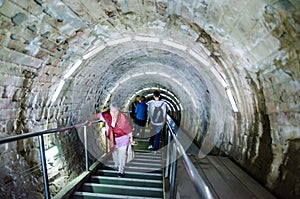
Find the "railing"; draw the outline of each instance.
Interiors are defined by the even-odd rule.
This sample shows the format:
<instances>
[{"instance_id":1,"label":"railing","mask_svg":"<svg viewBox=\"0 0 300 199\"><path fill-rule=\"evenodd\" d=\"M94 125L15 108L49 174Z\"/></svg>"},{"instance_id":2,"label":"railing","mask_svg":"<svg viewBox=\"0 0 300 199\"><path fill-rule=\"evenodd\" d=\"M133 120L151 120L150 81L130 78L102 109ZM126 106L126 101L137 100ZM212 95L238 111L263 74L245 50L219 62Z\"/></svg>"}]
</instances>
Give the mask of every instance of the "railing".
<instances>
[{"instance_id":1,"label":"railing","mask_svg":"<svg viewBox=\"0 0 300 199\"><path fill-rule=\"evenodd\" d=\"M188 157L183 147L179 141L178 141L176 133L178 133L178 127L175 123L170 116L167 116L167 134L166 161L165 174L165 178L169 178L170 185L169 198L172 199L176 198L176 187L175 183L177 168L177 158L182 157L185 169L199 197L197 198L206 199L212 199L213 197L211 192L209 188L204 181L191 161Z\"/></svg>"},{"instance_id":2,"label":"railing","mask_svg":"<svg viewBox=\"0 0 300 199\"><path fill-rule=\"evenodd\" d=\"M3 138L0 139L0 144L2 144L28 138L38 137L39 149L41 163L42 167L43 179L45 198L48 199L50 198L50 194L49 187L47 169L47 164L46 159L44 142L43 135L49 134L66 131L76 128L76 129L82 127L83 127L84 137L85 158L85 167L87 172L89 168L88 159L87 136L87 133L86 128L87 124L85 123L81 123L79 124L78 124L66 127L47 130L36 132L29 133ZM100 121L95 121L92 123L96 123ZM106 154L108 150L106 146ZM107 146L107 142L106 145Z\"/></svg>"}]
</instances>

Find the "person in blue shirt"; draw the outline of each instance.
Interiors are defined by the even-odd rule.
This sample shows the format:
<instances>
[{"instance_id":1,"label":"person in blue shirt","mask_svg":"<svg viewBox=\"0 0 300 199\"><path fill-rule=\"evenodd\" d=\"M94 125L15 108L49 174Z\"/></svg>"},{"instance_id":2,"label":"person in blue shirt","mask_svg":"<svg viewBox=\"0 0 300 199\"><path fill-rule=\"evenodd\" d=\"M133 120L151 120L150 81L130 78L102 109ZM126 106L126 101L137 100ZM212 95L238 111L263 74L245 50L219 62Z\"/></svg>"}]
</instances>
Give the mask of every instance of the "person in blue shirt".
<instances>
[{"instance_id":1,"label":"person in blue shirt","mask_svg":"<svg viewBox=\"0 0 300 199\"><path fill-rule=\"evenodd\" d=\"M135 119L136 117L135 124L135 136L140 137L144 137L145 135L145 129L147 118L147 107L146 100L145 96L141 96L140 101L136 106L135 111Z\"/></svg>"}]
</instances>

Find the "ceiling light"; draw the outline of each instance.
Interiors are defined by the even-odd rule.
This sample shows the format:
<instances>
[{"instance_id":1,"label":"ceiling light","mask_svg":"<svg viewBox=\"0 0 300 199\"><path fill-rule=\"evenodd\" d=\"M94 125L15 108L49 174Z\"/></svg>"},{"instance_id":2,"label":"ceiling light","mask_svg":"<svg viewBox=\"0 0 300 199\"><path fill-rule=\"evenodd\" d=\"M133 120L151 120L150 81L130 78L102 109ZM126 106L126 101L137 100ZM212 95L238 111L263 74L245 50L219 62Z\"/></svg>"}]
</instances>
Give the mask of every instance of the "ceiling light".
<instances>
[{"instance_id":1,"label":"ceiling light","mask_svg":"<svg viewBox=\"0 0 300 199\"><path fill-rule=\"evenodd\" d=\"M162 43L164 44L178 49L181 50L185 51L187 48L186 46L176 43L171 41L165 40L164 39Z\"/></svg>"},{"instance_id":2,"label":"ceiling light","mask_svg":"<svg viewBox=\"0 0 300 199\"><path fill-rule=\"evenodd\" d=\"M131 77L135 77L144 75L144 73L134 73L136 74L132 74Z\"/></svg>"},{"instance_id":3,"label":"ceiling light","mask_svg":"<svg viewBox=\"0 0 300 199\"><path fill-rule=\"evenodd\" d=\"M115 40L109 41L108 40L107 45L110 46L123 43L130 41L131 41L131 37L126 37L124 38L119 39Z\"/></svg>"},{"instance_id":4,"label":"ceiling light","mask_svg":"<svg viewBox=\"0 0 300 199\"><path fill-rule=\"evenodd\" d=\"M88 53L83 56L83 58L84 60L89 58L93 56L98 53L106 47L104 45L100 45L102 46L99 46L92 50Z\"/></svg>"},{"instance_id":5,"label":"ceiling light","mask_svg":"<svg viewBox=\"0 0 300 199\"><path fill-rule=\"evenodd\" d=\"M226 89L226 92L232 107L234 112L238 112L238 109L235 101L233 97L232 93L230 89Z\"/></svg>"},{"instance_id":6,"label":"ceiling light","mask_svg":"<svg viewBox=\"0 0 300 199\"><path fill-rule=\"evenodd\" d=\"M159 73L155 72L145 72L145 74L150 75L155 75Z\"/></svg>"},{"instance_id":7,"label":"ceiling light","mask_svg":"<svg viewBox=\"0 0 300 199\"><path fill-rule=\"evenodd\" d=\"M157 43L159 42L159 38L152 37L140 36L135 36L135 40L140 41L154 42Z\"/></svg>"},{"instance_id":8,"label":"ceiling light","mask_svg":"<svg viewBox=\"0 0 300 199\"><path fill-rule=\"evenodd\" d=\"M226 82L217 70L213 67L210 68L210 69L213 74L214 74L217 79L222 85L222 86L226 88L228 85Z\"/></svg>"},{"instance_id":9,"label":"ceiling light","mask_svg":"<svg viewBox=\"0 0 300 199\"><path fill-rule=\"evenodd\" d=\"M191 50L187 51L196 59L202 63L206 66L209 66L210 64L210 63L197 53L195 51Z\"/></svg>"},{"instance_id":10,"label":"ceiling light","mask_svg":"<svg viewBox=\"0 0 300 199\"><path fill-rule=\"evenodd\" d=\"M168 78L171 78L171 76L167 74L163 73L159 73L160 75Z\"/></svg>"},{"instance_id":11,"label":"ceiling light","mask_svg":"<svg viewBox=\"0 0 300 199\"><path fill-rule=\"evenodd\" d=\"M51 105L55 102L64 85L65 81L63 80L61 80L54 94L51 99Z\"/></svg>"},{"instance_id":12,"label":"ceiling light","mask_svg":"<svg viewBox=\"0 0 300 199\"><path fill-rule=\"evenodd\" d=\"M78 60L71 68L64 76L65 79L68 79L79 66L81 65L82 61L83 60Z\"/></svg>"}]
</instances>

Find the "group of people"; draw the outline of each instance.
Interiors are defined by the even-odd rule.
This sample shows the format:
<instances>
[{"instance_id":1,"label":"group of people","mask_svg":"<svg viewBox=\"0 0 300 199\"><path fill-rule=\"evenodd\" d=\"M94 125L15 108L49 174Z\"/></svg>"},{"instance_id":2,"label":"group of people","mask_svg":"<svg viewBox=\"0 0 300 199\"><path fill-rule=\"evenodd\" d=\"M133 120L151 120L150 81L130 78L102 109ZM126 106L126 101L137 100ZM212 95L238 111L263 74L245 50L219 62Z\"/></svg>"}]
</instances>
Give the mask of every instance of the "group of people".
<instances>
[{"instance_id":1,"label":"group of people","mask_svg":"<svg viewBox=\"0 0 300 199\"><path fill-rule=\"evenodd\" d=\"M134 137L145 137L145 127L147 123L150 129L149 145L148 149L152 149L156 152L159 148L159 143L162 129L165 123L166 119L167 108L165 102L160 99L160 91L153 91L153 99L147 102L145 96L137 96L135 102L132 103L131 113L131 117L133 118L135 124L134 131Z\"/></svg>"},{"instance_id":2,"label":"group of people","mask_svg":"<svg viewBox=\"0 0 300 199\"><path fill-rule=\"evenodd\" d=\"M118 171L118 176L121 177L125 176L124 170L126 159L126 151L129 144L134 144L134 137L136 136L145 137L145 128L147 121L150 129L150 133L149 144L148 149L152 149L156 152L159 148L159 144L161 135L161 132L166 120L167 108L166 103L160 99L160 91L153 91L153 99L147 102L145 96L138 98L135 102L132 108L132 112L131 116L133 117L135 125L134 132L131 126L129 118L124 113L120 111L120 107L116 102L111 103L108 111L96 113L91 116L86 122L89 126L94 120L98 119L106 123L106 127L107 137L109 141L109 147L112 154L113 160L115 164L115 167Z\"/></svg>"}]
</instances>

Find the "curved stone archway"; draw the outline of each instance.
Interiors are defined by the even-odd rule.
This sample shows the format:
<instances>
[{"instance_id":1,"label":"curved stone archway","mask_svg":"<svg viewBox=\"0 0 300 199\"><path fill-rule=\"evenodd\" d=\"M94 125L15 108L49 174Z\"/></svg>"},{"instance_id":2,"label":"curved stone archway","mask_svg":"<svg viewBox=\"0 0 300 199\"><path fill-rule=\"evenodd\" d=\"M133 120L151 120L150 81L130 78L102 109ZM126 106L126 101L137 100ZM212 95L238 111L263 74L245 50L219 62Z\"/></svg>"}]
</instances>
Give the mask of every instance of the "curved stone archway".
<instances>
[{"instance_id":1,"label":"curved stone archway","mask_svg":"<svg viewBox=\"0 0 300 199\"><path fill-rule=\"evenodd\" d=\"M253 176L279 197L299 195L297 170L300 132L298 123L299 117L299 11L300 6L297 0L221 1L137 0L106 0L102 1L88 0L45 0L39 1L8 0L0 2L1 25L0 36L1 45L0 54L0 93L1 99L0 136L6 136L59 127L85 121L88 116L97 110L104 110L111 100L122 100L124 111L136 93L148 94L142 90L152 87L169 90L178 100L181 110L181 124L202 148L202 153L224 154L231 157ZM12 160L29 168L37 164L36 140L28 140L3 146L0 153L6 161ZM47 137L47 143L59 143L62 151L67 152L71 143L77 142L76 136L68 135ZM66 173L79 170L70 151L67 163L61 163ZM6 173L7 179L13 179L14 171L8 167L0 173ZM55 182L52 188L54 194L59 188ZM59 183L66 184L68 180ZM34 186L33 182L27 187Z\"/></svg>"}]
</instances>

